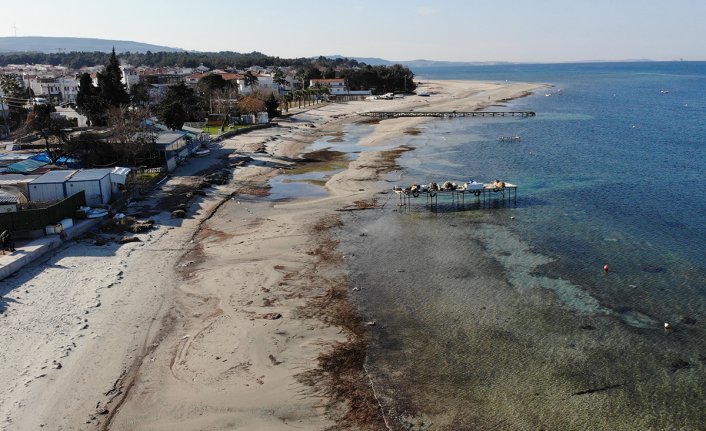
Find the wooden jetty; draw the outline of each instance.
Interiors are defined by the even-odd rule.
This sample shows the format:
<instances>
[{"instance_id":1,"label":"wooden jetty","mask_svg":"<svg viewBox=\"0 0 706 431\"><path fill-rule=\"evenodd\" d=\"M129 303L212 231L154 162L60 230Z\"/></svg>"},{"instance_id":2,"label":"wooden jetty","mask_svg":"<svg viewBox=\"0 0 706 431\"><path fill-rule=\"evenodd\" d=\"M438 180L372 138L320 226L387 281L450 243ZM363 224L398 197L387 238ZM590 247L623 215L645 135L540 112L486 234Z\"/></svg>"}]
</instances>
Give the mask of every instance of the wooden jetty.
<instances>
[{"instance_id":1,"label":"wooden jetty","mask_svg":"<svg viewBox=\"0 0 706 431\"><path fill-rule=\"evenodd\" d=\"M399 206L411 206L412 200L424 195L426 199L426 204L432 208L438 207L438 202L439 196L450 198L451 204L458 206L465 207L466 202L466 194L469 194L469 203L474 203L483 208L490 208L491 201L502 202L517 204L517 185L509 183L504 183L504 187L499 187L495 184L490 184L484 184L481 189L469 189L461 188L454 190L438 190L434 191L426 189L408 193L403 190L394 190L399 197Z\"/></svg>"},{"instance_id":2,"label":"wooden jetty","mask_svg":"<svg viewBox=\"0 0 706 431\"><path fill-rule=\"evenodd\" d=\"M382 119L408 117L432 117L447 118L470 117L533 117L537 114L532 111L366 111L359 115L375 118Z\"/></svg>"}]
</instances>

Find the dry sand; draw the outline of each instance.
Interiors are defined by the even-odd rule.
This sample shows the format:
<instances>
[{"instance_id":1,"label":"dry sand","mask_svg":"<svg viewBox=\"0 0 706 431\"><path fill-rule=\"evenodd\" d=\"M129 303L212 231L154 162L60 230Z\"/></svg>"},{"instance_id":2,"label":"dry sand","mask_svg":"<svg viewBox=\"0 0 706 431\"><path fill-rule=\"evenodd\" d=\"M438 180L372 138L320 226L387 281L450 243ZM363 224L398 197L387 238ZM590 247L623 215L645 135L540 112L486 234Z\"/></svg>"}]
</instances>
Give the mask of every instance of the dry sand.
<instances>
[{"instance_id":1,"label":"dry sand","mask_svg":"<svg viewBox=\"0 0 706 431\"><path fill-rule=\"evenodd\" d=\"M333 294L332 286L346 287L341 261L325 231L337 223L336 210L373 201L380 174L394 167L394 154L375 149L428 119L408 118L381 121L361 143L370 148L325 184L330 195L323 199L274 203L264 198L268 179L280 173L318 137L340 133L347 122L361 120L357 113L369 110L473 110L534 91L539 85L456 81L432 81L418 90L431 92L431 97L329 104L304 109L278 126L222 141L209 158L194 159L184 166L147 201L133 204L130 211L152 216L158 226L135 243L98 245L92 237L68 243L54 255L2 281L0 371L0 428L10 430L40 429L69 430L79 429L152 430L236 429L259 430L336 428L351 404L345 401L333 404L327 388L312 384L310 371L317 368L319 356L352 337L352 329L339 326L334 302L347 302ZM235 169L235 180L212 189L189 207L186 219L172 219L165 208L187 188L200 181L199 171L244 153L253 155L258 162ZM264 146L266 153L254 153Z\"/></svg>"}]
</instances>

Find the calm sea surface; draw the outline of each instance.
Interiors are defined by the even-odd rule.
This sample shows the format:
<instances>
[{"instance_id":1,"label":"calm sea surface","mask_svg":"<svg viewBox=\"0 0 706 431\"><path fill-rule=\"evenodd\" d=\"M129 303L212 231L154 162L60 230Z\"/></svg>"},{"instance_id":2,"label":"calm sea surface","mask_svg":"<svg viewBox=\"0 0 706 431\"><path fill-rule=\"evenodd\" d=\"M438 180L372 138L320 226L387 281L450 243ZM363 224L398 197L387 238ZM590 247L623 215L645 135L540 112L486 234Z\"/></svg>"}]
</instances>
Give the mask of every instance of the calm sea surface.
<instances>
[{"instance_id":1,"label":"calm sea surface","mask_svg":"<svg viewBox=\"0 0 706 431\"><path fill-rule=\"evenodd\" d=\"M354 285L363 289L353 294L366 320L374 320L367 366L387 414L397 429L432 430L706 430L706 62L670 62L458 67L416 69L417 79L462 79L550 83L551 87L510 103L509 108L536 111L537 117L524 119L442 119L425 122L419 135L399 138L416 148L400 159L401 171L389 178L396 184L502 179L519 185L517 205L499 205L490 209L456 210L443 202L437 212L426 211L422 197L409 209L400 209L392 194L381 211L350 214L340 238ZM498 142L502 135L521 135L521 142Z\"/></svg>"}]
</instances>

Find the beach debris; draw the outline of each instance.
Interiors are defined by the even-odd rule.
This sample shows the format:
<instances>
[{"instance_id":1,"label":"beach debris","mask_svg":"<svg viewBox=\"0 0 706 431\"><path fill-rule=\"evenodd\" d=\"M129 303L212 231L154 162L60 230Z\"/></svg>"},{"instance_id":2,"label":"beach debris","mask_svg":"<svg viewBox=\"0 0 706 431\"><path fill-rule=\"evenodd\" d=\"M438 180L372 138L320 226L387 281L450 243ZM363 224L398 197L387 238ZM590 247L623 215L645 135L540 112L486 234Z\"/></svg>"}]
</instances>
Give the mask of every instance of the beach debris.
<instances>
[{"instance_id":1,"label":"beach debris","mask_svg":"<svg viewBox=\"0 0 706 431\"><path fill-rule=\"evenodd\" d=\"M685 369L688 369L693 367L693 365L687 361L684 360L680 358L672 362L671 367L671 371L674 372Z\"/></svg>"},{"instance_id":2,"label":"beach debris","mask_svg":"<svg viewBox=\"0 0 706 431\"><path fill-rule=\"evenodd\" d=\"M188 339L190 336L188 334L186 335L185 335L180 339L184 340Z\"/></svg>"},{"instance_id":3,"label":"beach debris","mask_svg":"<svg viewBox=\"0 0 706 431\"><path fill-rule=\"evenodd\" d=\"M136 242L141 242L141 239L135 236L124 236L118 241L120 244L124 244Z\"/></svg>"},{"instance_id":4,"label":"beach debris","mask_svg":"<svg viewBox=\"0 0 706 431\"><path fill-rule=\"evenodd\" d=\"M355 287L351 290L355 291L359 291L360 289L357 287Z\"/></svg>"},{"instance_id":5,"label":"beach debris","mask_svg":"<svg viewBox=\"0 0 706 431\"><path fill-rule=\"evenodd\" d=\"M119 219L108 219L102 224L101 229L104 232L109 232L120 233L124 232L141 233L151 230L154 226L154 220L139 220L133 216L126 216Z\"/></svg>"},{"instance_id":6,"label":"beach debris","mask_svg":"<svg viewBox=\"0 0 706 431\"><path fill-rule=\"evenodd\" d=\"M680 323L688 325L695 325L697 322L697 320L689 316L684 316L680 318Z\"/></svg>"},{"instance_id":7,"label":"beach debris","mask_svg":"<svg viewBox=\"0 0 706 431\"><path fill-rule=\"evenodd\" d=\"M226 184L229 180L231 176L230 171L218 171L220 172L215 172L205 176L200 184L218 185L222 185Z\"/></svg>"},{"instance_id":8,"label":"beach debris","mask_svg":"<svg viewBox=\"0 0 706 431\"><path fill-rule=\"evenodd\" d=\"M640 269L644 272L651 273L662 273L666 272L666 268L648 264L646 265L642 265Z\"/></svg>"},{"instance_id":9,"label":"beach debris","mask_svg":"<svg viewBox=\"0 0 706 431\"><path fill-rule=\"evenodd\" d=\"M573 393L572 395L576 396L579 395L591 394L593 393L605 391L617 388L624 386L624 384L612 384L614 385L609 385L593 389L590 389Z\"/></svg>"},{"instance_id":10,"label":"beach debris","mask_svg":"<svg viewBox=\"0 0 706 431\"><path fill-rule=\"evenodd\" d=\"M275 320L279 319L283 317L281 313L268 313L258 316L259 318L269 320Z\"/></svg>"}]
</instances>

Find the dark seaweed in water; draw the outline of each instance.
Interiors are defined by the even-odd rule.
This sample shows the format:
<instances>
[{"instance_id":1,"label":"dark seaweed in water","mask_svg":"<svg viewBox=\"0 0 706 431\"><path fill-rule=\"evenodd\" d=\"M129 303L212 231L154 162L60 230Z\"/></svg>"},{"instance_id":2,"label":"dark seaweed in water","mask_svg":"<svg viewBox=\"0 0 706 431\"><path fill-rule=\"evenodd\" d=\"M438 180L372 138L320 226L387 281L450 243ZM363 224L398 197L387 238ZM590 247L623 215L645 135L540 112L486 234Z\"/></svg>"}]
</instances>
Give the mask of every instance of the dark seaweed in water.
<instances>
[{"instance_id":1,"label":"dark seaweed in water","mask_svg":"<svg viewBox=\"0 0 706 431\"><path fill-rule=\"evenodd\" d=\"M647 264L649 265L642 265L640 269L644 272L657 274L658 273L662 273L666 272L666 268Z\"/></svg>"}]
</instances>

